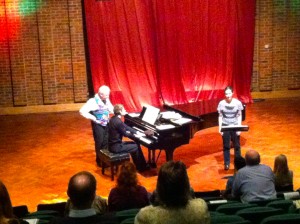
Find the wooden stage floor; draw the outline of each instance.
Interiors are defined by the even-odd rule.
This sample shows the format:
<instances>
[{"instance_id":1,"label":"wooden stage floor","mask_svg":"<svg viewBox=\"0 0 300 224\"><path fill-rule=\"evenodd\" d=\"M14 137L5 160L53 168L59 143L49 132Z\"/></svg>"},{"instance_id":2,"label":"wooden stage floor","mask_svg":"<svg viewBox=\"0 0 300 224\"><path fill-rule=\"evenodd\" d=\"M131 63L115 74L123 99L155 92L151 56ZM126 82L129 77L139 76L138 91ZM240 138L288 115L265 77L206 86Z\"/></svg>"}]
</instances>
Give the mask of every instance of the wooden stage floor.
<instances>
[{"instance_id":1,"label":"wooden stage floor","mask_svg":"<svg viewBox=\"0 0 300 224\"><path fill-rule=\"evenodd\" d=\"M96 176L98 183L98 195L107 197L111 188L116 184L110 180L108 169L105 176L101 175L101 170L95 164L94 145L89 121L81 117L78 112L65 112L61 113L28 114L24 115L6 115L0 116L0 161L1 165L0 178L6 185L10 193L13 205L28 205L30 211L35 211L38 204L59 202L67 199L66 190L69 179L74 173L84 170L88 170ZM262 163L273 167L274 158L279 154L285 154L288 158L290 169L294 171L294 189L300 188L300 152L299 128L300 120L300 98L284 98L280 99L271 99L247 105L246 118L244 124L249 124L250 130L241 134L242 155L249 149L255 149L260 152ZM198 131L188 145L181 146L175 150L174 159L183 161L187 166L191 184L195 191L206 191L225 188L227 176L233 174L233 167L232 163L229 171L223 171L222 142L217 127ZM139 176L140 183L146 187L151 193L155 188L158 170L154 169ZM163 152L158 161L158 168L166 160ZM147 151L143 149L146 157Z\"/></svg>"}]
</instances>

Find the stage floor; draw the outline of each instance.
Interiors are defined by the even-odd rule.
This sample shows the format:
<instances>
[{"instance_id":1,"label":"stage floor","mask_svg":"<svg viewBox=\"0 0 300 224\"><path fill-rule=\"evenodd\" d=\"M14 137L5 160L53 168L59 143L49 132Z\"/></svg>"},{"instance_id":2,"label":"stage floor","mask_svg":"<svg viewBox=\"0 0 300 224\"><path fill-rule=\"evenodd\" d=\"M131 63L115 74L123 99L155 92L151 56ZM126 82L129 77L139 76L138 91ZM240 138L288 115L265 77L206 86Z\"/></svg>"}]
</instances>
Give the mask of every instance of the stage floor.
<instances>
[{"instance_id":1,"label":"stage floor","mask_svg":"<svg viewBox=\"0 0 300 224\"><path fill-rule=\"evenodd\" d=\"M96 176L98 184L97 194L107 197L111 188L116 184L110 180L108 168L104 177L95 163L94 145L89 121L80 116L78 112L64 112L62 113L53 113L0 116L1 127L0 132L0 161L1 165L0 178L7 186L14 206L26 204L31 211L35 211L38 204L63 201L67 199L66 191L69 178L78 171L88 170ZM250 126L249 131L241 134L242 155L249 149L255 149L261 153L261 162L273 167L274 158L281 153L287 155L290 169L294 171L294 189L300 188L300 168L299 164L300 158L300 142L299 138L300 132L300 98L285 98L281 99L271 99L247 105L246 120L242 123ZM197 132L189 144L177 148L174 153L174 160L182 160L187 166L191 184L195 191L206 191L225 188L226 177L233 174L232 160L229 172L223 170L222 142L217 126ZM155 188L157 176L157 168L138 176L140 183L146 187L151 193ZM166 159L163 151L158 161L158 168ZM147 150L143 148L145 156L147 156ZM233 149L230 154L233 158Z\"/></svg>"}]
</instances>

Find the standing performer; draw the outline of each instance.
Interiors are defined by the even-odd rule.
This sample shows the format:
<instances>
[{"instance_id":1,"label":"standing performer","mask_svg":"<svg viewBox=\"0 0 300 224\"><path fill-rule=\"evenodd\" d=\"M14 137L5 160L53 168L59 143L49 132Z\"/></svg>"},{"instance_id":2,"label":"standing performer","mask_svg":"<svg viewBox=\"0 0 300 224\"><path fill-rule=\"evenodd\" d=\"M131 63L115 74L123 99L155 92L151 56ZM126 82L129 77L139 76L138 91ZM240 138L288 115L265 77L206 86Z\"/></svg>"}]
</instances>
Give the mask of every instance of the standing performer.
<instances>
[{"instance_id":1,"label":"standing performer","mask_svg":"<svg viewBox=\"0 0 300 224\"><path fill-rule=\"evenodd\" d=\"M97 165L100 166L100 161L98 156L100 149L108 148L108 133L107 126L109 119L109 114L113 112L113 106L109 100L110 90L111 89L107 86L104 85L99 88L98 93L94 97L90 99L82 106L80 110L80 114L87 119L91 120L93 135L95 143L96 161Z\"/></svg>"},{"instance_id":2,"label":"standing performer","mask_svg":"<svg viewBox=\"0 0 300 224\"><path fill-rule=\"evenodd\" d=\"M241 125L242 115L241 111L244 109L242 103L237 99L233 97L233 89L230 85L225 88L225 99L220 101L217 109L219 114L218 122L219 124L219 131L222 136L223 142L224 169L228 171L230 164L230 144L231 140L233 141L235 158L241 156L240 145L240 131L227 131L221 132L221 126L237 125Z\"/></svg>"}]
</instances>

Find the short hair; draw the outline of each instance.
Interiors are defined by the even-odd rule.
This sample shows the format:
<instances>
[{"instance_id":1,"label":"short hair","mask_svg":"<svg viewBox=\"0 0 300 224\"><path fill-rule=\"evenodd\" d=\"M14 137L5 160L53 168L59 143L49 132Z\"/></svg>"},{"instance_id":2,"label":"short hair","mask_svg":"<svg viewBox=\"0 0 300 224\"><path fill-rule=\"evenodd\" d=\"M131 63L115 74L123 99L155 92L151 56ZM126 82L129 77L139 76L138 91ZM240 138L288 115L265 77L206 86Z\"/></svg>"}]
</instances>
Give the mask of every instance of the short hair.
<instances>
[{"instance_id":1,"label":"short hair","mask_svg":"<svg viewBox=\"0 0 300 224\"><path fill-rule=\"evenodd\" d=\"M124 193L131 193L133 190L135 193L136 188L138 184L137 174L135 165L131 162L124 162L126 163L122 164L118 175L117 182L117 188L121 190Z\"/></svg>"},{"instance_id":2,"label":"short hair","mask_svg":"<svg viewBox=\"0 0 300 224\"><path fill-rule=\"evenodd\" d=\"M238 156L234 158L234 166L236 170L238 170L246 166L246 162L244 158L242 156Z\"/></svg>"},{"instance_id":3,"label":"short hair","mask_svg":"<svg viewBox=\"0 0 300 224\"><path fill-rule=\"evenodd\" d=\"M0 219L4 217L7 218L12 218L14 217L13 212L13 210L10 197L7 189L3 182L0 179Z\"/></svg>"},{"instance_id":4,"label":"short hair","mask_svg":"<svg viewBox=\"0 0 300 224\"><path fill-rule=\"evenodd\" d=\"M99 87L98 92L99 93L110 93L110 88L108 86L104 85L103 85Z\"/></svg>"},{"instance_id":5,"label":"short hair","mask_svg":"<svg viewBox=\"0 0 300 224\"><path fill-rule=\"evenodd\" d=\"M91 206L96 194L96 185L97 185L95 177L89 172L87 171L81 171L71 177L68 185L68 189L67 192L70 199L73 205L78 209L85 209L91 207Z\"/></svg>"},{"instance_id":6,"label":"short hair","mask_svg":"<svg viewBox=\"0 0 300 224\"><path fill-rule=\"evenodd\" d=\"M176 161L168 161L162 165L159 171L156 188L157 194L158 203L167 207L183 207L187 204L189 199L191 199L191 195L189 179L187 173L186 167L184 163L180 161L174 162Z\"/></svg>"},{"instance_id":7,"label":"short hair","mask_svg":"<svg viewBox=\"0 0 300 224\"><path fill-rule=\"evenodd\" d=\"M278 173L283 174L288 174L289 170L287 158L285 155L281 154L279 155L275 158L274 165L274 170L273 170L276 175Z\"/></svg>"},{"instance_id":8,"label":"short hair","mask_svg":"<svg viewBox=\"0 0 300 224\"><path fill-rule=\"evenodd\" d=\"M251 166L258 165L260 162L260 156L258 152L254 150L250 150L248 151L247 151L245 156L246 164L246 165Z\"/></svg>"},{"instance_id":9,"label":"short hair","mask_svg":"<svg viewBox=\"0 0 300 224\"><path fill-rule=\"evenodd\" d=\"M224 92L228 91L226 90L231 90L232 93L233 91L233 87L231 86L227 86L226 88L225 86Z\"/></svg>"},{"instance_id":10,"label":"short hair","mask_svg":"<svg viewBox=\"0 0 300 224\"><path fill-rule=\"evenodd\" d=\"M120 115L122 110L124 107L122 104L116 104L114 107L113 111L115 115Z\"/></svg>"}]
</instances>

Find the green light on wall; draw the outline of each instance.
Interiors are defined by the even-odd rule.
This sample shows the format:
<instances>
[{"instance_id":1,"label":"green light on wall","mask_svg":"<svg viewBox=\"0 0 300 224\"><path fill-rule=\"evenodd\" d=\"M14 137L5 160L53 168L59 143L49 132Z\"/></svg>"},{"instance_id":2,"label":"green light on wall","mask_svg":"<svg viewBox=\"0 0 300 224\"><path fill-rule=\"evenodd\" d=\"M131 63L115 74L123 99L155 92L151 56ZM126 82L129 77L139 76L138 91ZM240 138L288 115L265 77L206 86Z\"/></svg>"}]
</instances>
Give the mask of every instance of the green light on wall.
<instances>
[{"instance_id":1,"label":"green light on wall","mask_svg":"<svg viewBox=\"0 0 300 224\"><path fill-rule=\"evenodd\" d=\"M290 0L290 7L291 11L297 14L298 15L300 15L300 0Z\"/></svg>"},{"instance_id":2,"label":"green light on wall","mask_svg":"<svg viewBox=\"0 0 300 224\"><path fill-rule=\"evenodd\" d=\"M41 1L43 0L20 0L18 5L19 9L19 14L23 16L29 15L36 12L41 6L43 2Z\"/></svg>"}]
</instances>

